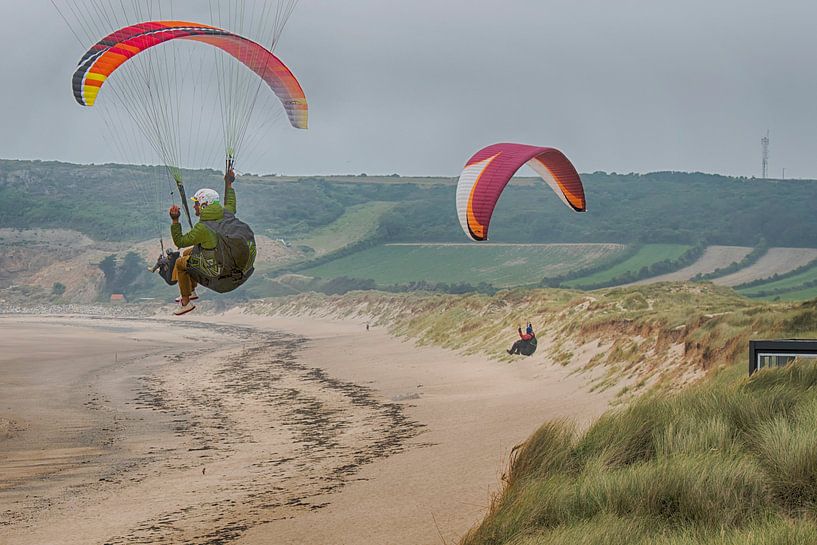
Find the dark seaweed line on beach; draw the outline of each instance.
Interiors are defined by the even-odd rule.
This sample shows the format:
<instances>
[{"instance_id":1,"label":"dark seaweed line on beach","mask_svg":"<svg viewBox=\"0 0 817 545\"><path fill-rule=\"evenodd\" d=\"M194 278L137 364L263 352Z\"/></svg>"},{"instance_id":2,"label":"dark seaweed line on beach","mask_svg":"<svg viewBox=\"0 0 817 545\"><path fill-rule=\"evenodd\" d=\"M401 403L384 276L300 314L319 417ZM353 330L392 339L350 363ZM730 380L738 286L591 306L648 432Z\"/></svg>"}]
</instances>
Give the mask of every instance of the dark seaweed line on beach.
<instances>
[{"instance_id":1,"label":"dark seaweed line on beach","mask_svg":"<svg viewBox=\"0 0 817 545\"><path fill-rule=\"evenodd\" d=\"M107 540L112 545L139 543L181 543L201 545L223 545L236 540L249 529L262 524L293 516L299 511L320 509L330 504L326 495L337 491L350 481L364 465L406 450L408 441L421 433L423 426L407 417L399 403L379 403L373 389L332 378L320 369L306 366L297 361L297 354L308 341L303 337L240 326L215 325L197 322L185 322L184 328L200 328L226 335L245 344L238 354L231 355L216 372L222 391L191 401L200 407L221 396L240 395L253 397L274 406L286 408L284 421L301 447L299 456L253 463L253 469L263 471L267 479L251 479L238 490L224 489L230 495L243 498L240 503L230 499L193 505L142 522L126 534ZM175 430L180 434L187 434L205 449L208 457L230 455L229 443L249 439L241 436L229 436L231 420L222 414L221 424L212 428L192 417L193 411L174 405L163 386L155 381L146 380L139 396L156 410L172 412L182 423ZM337 441L347 425L343 412L326 406L323 401L296 388L281 388L276 385L282 375L312 384L319 389L338 394L352 406L371 412L366 422L372 426L370 441L351 452L337 452L344 449ZM290 490L274 485L290 467L307 472L314 464L341 457L343 461L326 474L311 475L310 486ZM203 533L191 536L188 529L202 526L208 529ZM182 325L168 320L168 325Z\"/></svg>"}]
</instances>

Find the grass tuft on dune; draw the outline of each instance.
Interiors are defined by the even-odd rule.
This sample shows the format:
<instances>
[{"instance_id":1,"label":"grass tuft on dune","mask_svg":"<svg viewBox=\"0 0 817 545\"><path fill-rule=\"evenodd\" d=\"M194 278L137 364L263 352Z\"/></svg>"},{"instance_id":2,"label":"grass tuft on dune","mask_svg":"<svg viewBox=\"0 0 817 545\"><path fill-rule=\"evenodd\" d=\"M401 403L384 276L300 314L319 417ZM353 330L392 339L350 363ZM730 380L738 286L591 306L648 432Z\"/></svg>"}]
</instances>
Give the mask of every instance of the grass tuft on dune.
<instances>
[{"instance_id":1,"label":"grass tuft on dune","mask_svg":"<svg viewBox=\"0 0 817 545\"><path fill-rule=\"evenodd\" d=\"M817 528L813 517L817 503L817 398L817 363L811 362L757 373L753 378L728 382L708 381L670 396L645 396L624 408L607 413L581 434L567 422L548 422L517 450L505 479L505 489L495 500L485 520L465 537L462 545L607 544L674 544L817 543Z\"/></svg>"}]
</instances>

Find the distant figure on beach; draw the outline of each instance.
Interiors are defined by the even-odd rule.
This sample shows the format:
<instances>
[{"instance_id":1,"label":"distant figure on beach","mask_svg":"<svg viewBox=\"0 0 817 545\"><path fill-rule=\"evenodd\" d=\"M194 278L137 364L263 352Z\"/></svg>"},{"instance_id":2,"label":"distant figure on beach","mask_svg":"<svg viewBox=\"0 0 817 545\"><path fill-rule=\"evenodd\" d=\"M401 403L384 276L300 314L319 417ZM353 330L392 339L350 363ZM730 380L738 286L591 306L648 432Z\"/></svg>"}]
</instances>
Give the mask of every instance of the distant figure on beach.
<instances>
[{"instance_id":1,"label":"distant figure on beach","mask_svg":"<svg viewBox=\"0 0 817 545\"><path fill-rule=\"evenodd\" d=\"M366 330L369 331L370 326L368 325L370 324L366 323Z\"/></svg>"},{"instance_id":2,"label":"distant figure on beach","mask_svg":"<svg viewBox=\"0 0 817 545\"><path fill-rule=\"evenodd\" d=\"M528 322L525 333L524 334L520 326L518 329L519 338L506 353L513 355L518 354L528 356L532 355L536 351L537 345L537 340L533 331L532 325Z\"/></svg>"}]
</instances>

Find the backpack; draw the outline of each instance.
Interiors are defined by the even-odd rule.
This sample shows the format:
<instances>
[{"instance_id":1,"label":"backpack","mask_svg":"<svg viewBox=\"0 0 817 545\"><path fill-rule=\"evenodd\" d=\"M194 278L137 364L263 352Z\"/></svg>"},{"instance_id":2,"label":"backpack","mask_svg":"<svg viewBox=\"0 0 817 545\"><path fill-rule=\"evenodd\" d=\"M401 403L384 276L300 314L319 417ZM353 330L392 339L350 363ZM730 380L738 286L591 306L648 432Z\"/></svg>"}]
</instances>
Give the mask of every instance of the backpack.
<instances>
[{"instance_id":1,"label":"backpack","mask_svg":"<svg viewBox=\"0 0 817 545\"><path fill-rule=\"evenodd\" d=\"M225 293L234 290L245 282L254 273L254 263L257 253L256 245L253 231L247 224L241 221L231 212L225 211L222 220L200 222L217 236L217 246L213 249L207 250L198 245L194 248L187 265L188 274L200 284L216 292Z\"/></svg>"}]
</instances>

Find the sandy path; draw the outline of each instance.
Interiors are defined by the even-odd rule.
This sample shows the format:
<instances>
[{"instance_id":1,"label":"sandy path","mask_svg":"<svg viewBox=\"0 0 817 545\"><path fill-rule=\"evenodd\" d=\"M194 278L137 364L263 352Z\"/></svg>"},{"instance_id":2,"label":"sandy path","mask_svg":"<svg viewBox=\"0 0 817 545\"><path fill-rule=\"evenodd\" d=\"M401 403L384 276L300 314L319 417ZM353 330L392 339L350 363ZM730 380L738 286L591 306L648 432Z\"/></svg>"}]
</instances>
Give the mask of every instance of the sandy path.
<instances>
[{"instance_id":1,"label":"sandy path","mask_svg":"<svg viewBox=\"0 0 817 545\"><path fill-rule=\"evenodd\" d=\"M479 519L497 485L511 447L547 418L566 416L587 419L605 409L607 397L585 393L584 382L538 358L507 365L401 342L376 329L367 333L361 324L232 316L212 318L223 325L134 321L0 317L0 327L15 340L0 357L0 543L28 544L53 543L221 543L427 543L454 540ZM170 356L207 339L196 355Z\"/></svg>"},{"instance_id":2,"label":"sandy path","mask_svg":"<svg viewBox=\"0 0 817 545\"><path fill-rule=\"evenodd\" d=\"M768 252L752 265L729 275L712 280L716 285L734 286L760 279L770 278L775 274L782 274L793 270L807 264L817 258L817 249L803 248L771 248Z\"/></svg>"},{"instance_id":3,"label":"sandy path","mask_svg":"<svg viewBox=\"0 0 817 545\"><path fill-rule=\"evenodd\" d=\"M720 268L724 268L735 262L739 262L752 251L753 248L733 246L708 246L703 255L694 263L686 267L674 272L638 281L627 285L641 285L669 281L687 281L699 274L708 274Z\"/></svg>"}]
</instances>

